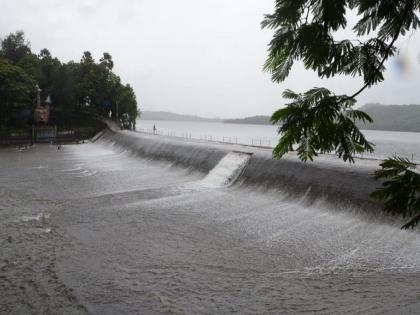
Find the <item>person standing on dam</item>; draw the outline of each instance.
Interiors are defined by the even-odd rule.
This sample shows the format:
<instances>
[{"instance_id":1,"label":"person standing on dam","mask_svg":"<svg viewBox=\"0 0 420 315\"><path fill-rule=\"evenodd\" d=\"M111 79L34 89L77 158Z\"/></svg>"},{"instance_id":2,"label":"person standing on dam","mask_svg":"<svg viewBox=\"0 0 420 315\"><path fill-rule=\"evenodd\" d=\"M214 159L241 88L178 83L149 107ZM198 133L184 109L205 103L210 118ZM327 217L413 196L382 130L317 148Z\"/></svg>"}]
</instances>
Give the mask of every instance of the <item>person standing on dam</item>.
<instances>
[{"instance_id":1,"label":"person standing on dam","mask_svg":"<svg viewBox=\"0 0 420 315\"><path fill-rule=\"evenodd\" d=\"M157 130L155 124L153 126L153 134L156 134L157 132Z\"/></svg>"}]
</instances>

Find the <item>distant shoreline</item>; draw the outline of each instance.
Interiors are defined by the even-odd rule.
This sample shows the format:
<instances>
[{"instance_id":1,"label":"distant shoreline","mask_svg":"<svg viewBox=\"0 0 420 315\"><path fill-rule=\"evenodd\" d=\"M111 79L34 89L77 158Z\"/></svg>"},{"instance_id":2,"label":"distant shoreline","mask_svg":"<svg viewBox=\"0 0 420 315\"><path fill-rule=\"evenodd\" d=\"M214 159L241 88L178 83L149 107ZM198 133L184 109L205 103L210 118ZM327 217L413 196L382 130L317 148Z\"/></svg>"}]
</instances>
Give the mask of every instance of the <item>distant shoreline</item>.
<instances>
[{"instance_id":1,"label":"distant shoreline","mask_svg":"<svg viewBox=\"0 0 420 315\"><path fill-rule=\"evenodd\" d=\"M402 130L390 130L378 129L366 128L366 126L361 126L361 130L363 131L365 130L374 131L395 132L403 132L420 133L420 131ZM249 125L272 126L271 124L264 124L248 123L230 122L221 120L219 121L211 121L215 123L228 124ZM178 122L186 122L205 123L205 121L196 121L180 120L176 121L172 120L154 119L139 119L137 120L144 121L152 121L157 122L161 121Z\"/></svg>"},{"instance_id":2,"label":"distant shoreline","mask_svg":"<svg viewBox=\"0 0 420 315\"><path fill-rule=\"evenodd\" d=\"M359 128L366 130L388 131L401 132L420 132L420 105L392 105L368 104L357 109L364 111L375 121L371 124L358 123ZM190 115L185 115L168 112L158 111L143 111L140 120L164 121L213 122L236 124L269 125L271 125L270 116L260 115L250 117L233 119L206 118Z\"/></svg>"}]
</instances>

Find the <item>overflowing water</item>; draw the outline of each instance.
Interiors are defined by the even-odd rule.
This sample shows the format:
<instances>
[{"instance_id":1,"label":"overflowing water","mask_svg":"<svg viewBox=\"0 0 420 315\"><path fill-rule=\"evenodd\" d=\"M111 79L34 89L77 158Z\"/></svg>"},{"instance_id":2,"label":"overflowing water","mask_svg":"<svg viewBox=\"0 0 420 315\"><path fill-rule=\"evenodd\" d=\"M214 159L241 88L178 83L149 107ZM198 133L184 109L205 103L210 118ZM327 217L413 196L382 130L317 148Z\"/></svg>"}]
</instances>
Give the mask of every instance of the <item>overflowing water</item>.
<instances>
[{"instance_id":1,"label":"overflowing water","mask_svg":"<svg viewBox=\"0 0 420 315\"><path fill-rule=\"evenodd\" d=\"M206 178L202 180L202 184L208 185L210 187L217 187L226 186L234 182L240 176L249 160L252 154L246 152L234 151L228 153L209 173Z\"/></svg>"},{"instance_id":2,"label":"overflowing water","mask_svg":"<svg viewBox=\"0 0 420 315\"><path fill-rule=\"evenodd\" d=\"M358 167L336 166L332 160L312 166L301 166L291 158L283 162L271 161L264 152L246 150L228 146L212 146L120 133L115 135L106 134L95 143L65 146L59 151L54 146L40 145L21 152L12 148L0 150L0 247L0 313L9 314L43 313L96 314L223 314L227 313L254 314L313 313L414 314L420 311L420 233L400 230L401 222L363 212L360 205L375 206L362 201L365 192L374 182L367 174L373 166L365 164ZM336 199L349 201L340 204Z\"/></svg>"}]
</instances>

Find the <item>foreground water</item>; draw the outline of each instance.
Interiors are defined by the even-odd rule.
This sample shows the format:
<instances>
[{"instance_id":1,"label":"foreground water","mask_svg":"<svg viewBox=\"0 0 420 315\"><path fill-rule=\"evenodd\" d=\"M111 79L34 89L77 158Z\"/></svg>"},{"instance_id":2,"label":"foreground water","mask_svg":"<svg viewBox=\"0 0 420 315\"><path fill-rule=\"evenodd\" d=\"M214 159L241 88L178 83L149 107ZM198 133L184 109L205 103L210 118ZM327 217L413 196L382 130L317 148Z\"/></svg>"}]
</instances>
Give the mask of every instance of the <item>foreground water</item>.
<instances>
[{"instance_id":1,"label":"foreground water","mask_svg":"<svg viewBox=\"0 0 420 315\"><path fill-rule=\"evenodd\" d=\"M145 160L104 144L65 145L61 151L53 146L37 146L28 150L0 149L0 238L1 246L0 269L0 313L9 314L44 313L149 314L175 313L186 314L213 314L234 313L247 314L308 312L313 313L414 314L420 311L420 236L418 232L401 231L398 227L380 220L368 220L352 209L337 209L320 201L308 205L305 198L289 200L281 192L247 188L236 185L228 187L221 180L233 163L245 163L243 158L229 159L208 176L173 167L168 163Z\"/></svg>"}]
</instances>

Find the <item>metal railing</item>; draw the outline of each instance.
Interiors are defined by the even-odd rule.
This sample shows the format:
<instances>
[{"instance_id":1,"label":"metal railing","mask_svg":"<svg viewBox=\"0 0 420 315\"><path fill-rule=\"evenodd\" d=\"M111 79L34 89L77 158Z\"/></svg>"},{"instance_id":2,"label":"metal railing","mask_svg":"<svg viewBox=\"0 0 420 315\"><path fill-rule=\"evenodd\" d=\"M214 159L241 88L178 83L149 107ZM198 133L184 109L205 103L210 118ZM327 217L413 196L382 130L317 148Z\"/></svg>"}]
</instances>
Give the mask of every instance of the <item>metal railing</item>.
<instances>
[{"instance_id":1,"label":"metal railing","mask_svg":"<svg viewBox=\"0 0 420 315\"><path fill-rule=\"evenodd\" d=\"M0 145L22 145L38 143L67 143L78 142L89 139L91 136L82 130L75 128L71 128L60 130L56 126L44 127L36 127L26 130L28 131L11 132L0 134ZM99 133L99 130L95 131Z\"/></svg>"},{"instance_id":2,"label":"metal railing","mask_svg":"<svg viewBox=\"0 0 420 315\"><path fill-rule=\"evenodd\" d=\"M255 147L268 149L272 149L276 143L273 143L273 139L261 138L253 138L246 141L242 140L237 137L227 136L219 136L204 134L200 134L199 136L195 136L190 132L184 132L166 131L156 130L155 132L151 129L138 128L137 131L143 133L176 138L197 140L211 142L216 143L235 144ZM407 154L395 152L395 153L384 156L376 154L364 153L359 154L355 154L355 157L362 159L382 159L392 155L399 156L397 155L403 156L414 162L420 162L420 155L412 153L411 154ZM335 155L333 152L329 155Z\"/></svg>"},{"instance_id":3,"label":"metal railing","mask_svg":"<svg viewBox=\"0 0 420 315\"><path fill-rule=\"evenodd\" d=\"M168 131L164 132L161 130L156 130L144 128L137 128L137 132L156 135L176 138L197 140L210 142L217 143L234 144L250 146L264 148L271 148L271 139L261 138L253 138L248 141L241 141L238 137L228 136L217 136L205 134L200 134L199 136L195 136L190 132L184 132Z\"/></svg>"}]
</instances>

